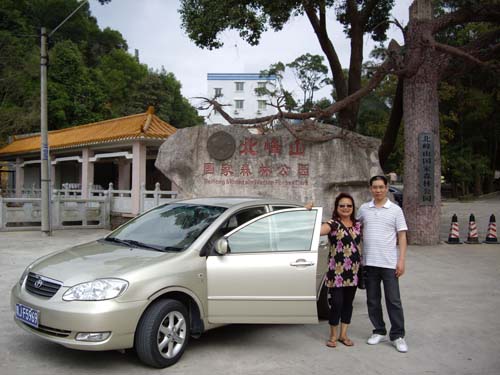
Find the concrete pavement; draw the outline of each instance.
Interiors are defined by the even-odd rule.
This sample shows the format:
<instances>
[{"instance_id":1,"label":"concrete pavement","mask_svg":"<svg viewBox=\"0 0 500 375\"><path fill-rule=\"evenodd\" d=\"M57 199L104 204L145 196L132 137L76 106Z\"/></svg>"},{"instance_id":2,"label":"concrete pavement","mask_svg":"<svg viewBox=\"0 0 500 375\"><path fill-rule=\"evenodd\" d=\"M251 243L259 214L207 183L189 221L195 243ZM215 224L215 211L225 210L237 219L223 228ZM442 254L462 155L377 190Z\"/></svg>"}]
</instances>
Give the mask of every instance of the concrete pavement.
<instances>
[{"instance_id":1,"label":"concrete pavement","mask_svg":"<svg viewBox=\"0 0 500 375\"><path fill-rule=\"evenodd\" d=\"M157 370L144 367L131 353L105 352L80 352L47 342L24 332L13 321L9 305L10 288L17 281L27 263L48 252L101 237L106 231L57 231L53 237L44 238L37 232L0 233L0 333L0 373L5 374L142 374L314 374L348 373L353 374L478 374L495 375L499 373L500 325L498 315L500 308L500 245L440 245L432 247L409 247L406 271L400 283L405 313L409 353L400 354L388 343L370 346L364 343L371 332L365 304L365 292L360 290L355 300L350 336L355 343L354 347L339 346L333 350L324 346L329 326L325 320L316 325L232 325L209 331L196 340L192 340L181 361L173 367ZM500 215L500 199L495 198L465 203L449 202L443 204L442 238L446 240L452 210L467 218L472 211L480 221L492 214ZM481 240L485 234L482 221L479 228ZM461 236L466 235L466 227L461 226Z\"/></svg>"}]
</instances>

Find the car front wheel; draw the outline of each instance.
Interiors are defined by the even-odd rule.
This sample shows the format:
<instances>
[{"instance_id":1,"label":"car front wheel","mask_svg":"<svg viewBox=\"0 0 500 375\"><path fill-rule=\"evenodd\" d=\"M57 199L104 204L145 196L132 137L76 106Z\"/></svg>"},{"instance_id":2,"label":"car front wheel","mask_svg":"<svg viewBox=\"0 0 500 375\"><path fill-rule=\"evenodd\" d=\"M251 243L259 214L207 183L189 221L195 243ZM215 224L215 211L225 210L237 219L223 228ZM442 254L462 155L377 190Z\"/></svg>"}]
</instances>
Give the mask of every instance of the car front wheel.
<instances>
[{"instance_id":1,"label":"car front wheel","mask_svg":"<svg viewBox=\"0 0 500 375\"><path fill-rule=\"evenodd\" d=\"M156 302L147 309L141 318L135 336L135 349L140 360L147 365L157 368L164 368L175 364L181 357L188 343L190 332L189 316L186 307L178 301L169 299Z\"/></svg>"}]
</instances>

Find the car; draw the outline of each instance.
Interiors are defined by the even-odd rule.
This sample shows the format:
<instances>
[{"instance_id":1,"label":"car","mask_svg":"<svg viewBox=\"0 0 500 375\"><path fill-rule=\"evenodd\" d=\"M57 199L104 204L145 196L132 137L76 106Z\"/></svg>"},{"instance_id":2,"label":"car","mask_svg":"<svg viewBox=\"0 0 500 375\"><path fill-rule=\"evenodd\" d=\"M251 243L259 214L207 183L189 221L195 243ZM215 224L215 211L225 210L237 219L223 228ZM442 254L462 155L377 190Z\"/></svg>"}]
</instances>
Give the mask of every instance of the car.
<instances>
[{"instance_id":1,"label":"car","mask_svg":"<svg viewBox=\"0 0 500 375\"><path fill-rule=\"evenodd\" d=\"M392 193L393 196L396 203L401 207L403 207L403 192L399 189L393 186L389 186L389 192Z\"/></svg>"},{"instance_id":2,"label":"car","mask_svg":"<svg viewBox=\"0 0 500 375\"><path fill-rule=\"evenodd\" d=\"M142 363L160 369L179 361L191 337L198 337L207 330L230 323L315 323L328 312L327 292L324 280L327 263L328 242L320 234L322 208L305 209L296 203L273 199L228 197L180 200L154 208L116 229L102 239L44 256L28 266L11 292L11 305L16 323L25 330L37 336L70 348L96 351L134 348Z\"/></svg>"}]
</instances>

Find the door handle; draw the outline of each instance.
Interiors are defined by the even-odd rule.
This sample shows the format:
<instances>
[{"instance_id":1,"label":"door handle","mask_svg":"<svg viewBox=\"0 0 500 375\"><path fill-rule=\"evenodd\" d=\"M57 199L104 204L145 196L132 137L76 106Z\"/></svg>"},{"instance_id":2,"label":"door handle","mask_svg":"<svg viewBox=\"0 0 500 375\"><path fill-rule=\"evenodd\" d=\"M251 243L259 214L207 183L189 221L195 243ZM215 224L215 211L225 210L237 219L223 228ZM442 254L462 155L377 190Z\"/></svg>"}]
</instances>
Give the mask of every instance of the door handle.
<instances>
[{"instance_id":1,"label":"door handle","mask_svg":"<svg viewBox=\"0 0 500 375\"><path fill-rule=\"evenodd\" d=\"M290 263L290 266L299 267L301 267L312 266L316 264L313 262L307 261L304 259L298 259L294 262Z\"/></svg>"}]
</instances>

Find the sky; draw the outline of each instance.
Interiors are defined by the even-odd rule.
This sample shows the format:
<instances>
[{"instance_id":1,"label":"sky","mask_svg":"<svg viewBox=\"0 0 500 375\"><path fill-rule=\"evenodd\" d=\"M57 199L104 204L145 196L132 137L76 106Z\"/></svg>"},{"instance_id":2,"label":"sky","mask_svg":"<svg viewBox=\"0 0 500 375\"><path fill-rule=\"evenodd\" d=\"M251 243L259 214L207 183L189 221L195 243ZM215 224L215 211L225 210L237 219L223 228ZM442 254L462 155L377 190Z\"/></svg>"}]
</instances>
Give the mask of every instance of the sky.
<instances>
[{"instance_id":1,"label":"sky","mask_svg":"<svg viewBox=\"0 0 500 375\"><path fill-rule=\"evenodd\" d=\"M280 32L268 31L263 34L259 45L252 47L240 38L236 32L227 31L222 34L223 47L216 50L200 49L188 38L181 27L178 0L115 0L103 6L96 0L90 0L90 10L102 29L108 27L120 31L128 43L130 53L134 54L136 48L139 52L139 60L154 69L165 68L167 72L172 72L182 84L182 94L196 105L194 97L207 96L207 73L257 73L277 62L289 63L299 56L306 53L323 55L314 33L306 17L294 17ZM342 30L342 26L335 20L335 16L331 11L328 15L328 31L343 67L348 68L350 52L349 42ZM404 25L408 22L408 7L412 0L397 0L391 15ZM285 87L292 90L300 98L300 90L297 86L292 74L285 76ZM388 35L402 44L401 31L392 25ZM364 54L366 60L375 44L365 37ZM314 97L317 99L328 96L330 89L324 88Z\"/></svg>"}]
</instances>

